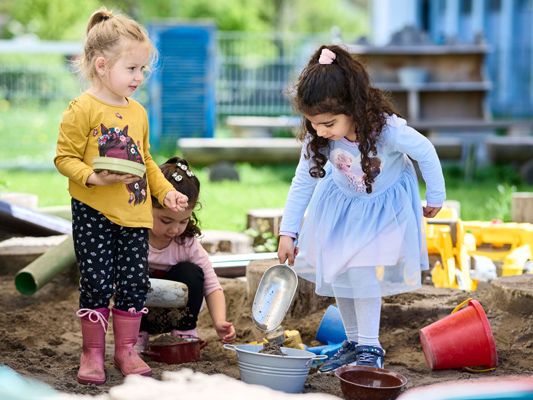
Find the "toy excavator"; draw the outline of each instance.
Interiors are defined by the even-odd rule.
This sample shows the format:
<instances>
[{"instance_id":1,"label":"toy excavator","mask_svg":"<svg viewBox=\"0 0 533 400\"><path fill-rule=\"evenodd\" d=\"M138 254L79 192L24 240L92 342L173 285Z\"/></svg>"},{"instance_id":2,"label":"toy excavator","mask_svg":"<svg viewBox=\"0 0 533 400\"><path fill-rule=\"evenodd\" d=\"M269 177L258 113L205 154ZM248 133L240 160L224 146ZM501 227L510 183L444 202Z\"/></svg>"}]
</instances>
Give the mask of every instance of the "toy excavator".
<instances>
[{"instance_id":1,"label":"toy excavator","mask_svg":"<svg viewBox=\"0 0 533 400\"><path fill-rule=\"evenodd\" d=\"M533 224L525 223L505 223L497 221L463 221L458 218L457 211L453 208L443 207L436 217L430 220L425 220L427 246L430 260L435 260L431 272L431 281L436 287L457 288L470 291L476 290L478 281L487 281L502 276L519 275L525 273L533 273L532 251L533 247Z\"/></svg>"}]
</instances>

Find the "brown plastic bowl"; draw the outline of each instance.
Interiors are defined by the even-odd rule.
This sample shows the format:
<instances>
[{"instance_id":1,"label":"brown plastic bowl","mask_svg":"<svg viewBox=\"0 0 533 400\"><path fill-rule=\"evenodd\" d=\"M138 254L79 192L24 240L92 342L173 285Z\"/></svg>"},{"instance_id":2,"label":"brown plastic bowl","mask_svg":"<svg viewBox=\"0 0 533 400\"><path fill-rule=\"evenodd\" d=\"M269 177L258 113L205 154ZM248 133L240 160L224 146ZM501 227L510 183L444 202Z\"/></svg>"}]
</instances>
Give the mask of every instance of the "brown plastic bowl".
<instances>
[{"instance_id":1,"label":"brown plastic bowl","mask_svg":"<svg viewBox=\"0 0 533 400\"><path fill-rule=\"evenodd\" d=\"M336 370L335 374L340 381L341 385L341 389L346 400L357 400L361 399L376 400L391 400L396 399L407 383L407 378L402 375L395 372L384 369L362 366L345 366Z\"/></svg>"},{"instance_id":2,"label":"brown plastic bowl","mask_svg":"<svg viewBox=\"0 0 533 400\"><path fill-rule=\"evenodd\" d=\"M175 343L158 345L150 344L146 351L142 353L154 361L169 364L177 364L198 361L200 358L200 350L208 344L204 341L199 339L184 339L184 341Z\"/></svg>"}]
</instances>

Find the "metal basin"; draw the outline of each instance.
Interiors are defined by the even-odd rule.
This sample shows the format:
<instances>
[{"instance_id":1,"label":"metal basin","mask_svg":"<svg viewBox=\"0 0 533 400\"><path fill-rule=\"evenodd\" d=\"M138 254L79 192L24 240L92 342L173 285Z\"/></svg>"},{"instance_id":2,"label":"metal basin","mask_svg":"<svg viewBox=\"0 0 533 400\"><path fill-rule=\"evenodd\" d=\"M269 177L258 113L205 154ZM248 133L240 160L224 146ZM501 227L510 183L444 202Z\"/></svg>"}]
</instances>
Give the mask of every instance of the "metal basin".
<instances>
[{"instance_id":1,"label":"metal basin","mask_svg":"<svg viewBox=\"0 0 533 400\"><path fill-rule=\"evenodd\" d=\"M290 267L284 264L279 264L271 267L265 271L259 283L254 299L252 307L252 319L255 325L261 330L265 332L269 332L273 331L280 326L291 304L297 288L298 282L298 277L295 271Z\"/></svg>"},{"instance_id":2,"label":"metal basin","mask_svg":"<svg viewBox=\"0 0 533 400\"><path fill-rule=\"evenodd\" d=\"M324 355L318 355L304 350L282 347L280 348L283 355L264 354L259 352L263 347L263 345L237 345L225 344L224 349L236 351L238 361L241 380L246 383L263 385L276 390L280 390L289 393L298 393L302 391L312 363L315 360L322 360L328 357Z\"/></svg>"}]
</instances>

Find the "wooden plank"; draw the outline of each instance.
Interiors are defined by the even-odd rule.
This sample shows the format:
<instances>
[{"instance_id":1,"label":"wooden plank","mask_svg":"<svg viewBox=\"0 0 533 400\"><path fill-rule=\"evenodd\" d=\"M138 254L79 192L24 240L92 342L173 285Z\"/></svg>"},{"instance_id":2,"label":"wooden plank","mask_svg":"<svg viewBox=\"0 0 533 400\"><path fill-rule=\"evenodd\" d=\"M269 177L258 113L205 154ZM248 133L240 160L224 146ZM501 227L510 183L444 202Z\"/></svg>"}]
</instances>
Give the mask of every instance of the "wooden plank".
<instances>
[{"instance_id":1,"label":"wooden plank","mask_svg":"<svg viewBox=\"0 0 533 400\"><path fill-rule=\"evenodd\" d=\"M277 259L277 253L270 252L272 253L250 253L226 255L213 255L209 257L217 276L229 278L246 276L246 269L250 262L255 261Z\"/></svg>"},{"instance_id":2,"label":"wooden plank","mask_svg":"<svg viewBox=\"0 0 533 400\"><path fill-rule=\"evenodd\" d=\"M377 46L361 45L356 44L352 45L347 45L347 50L352 53L358 54L377 55L437 55L484 54L489 51L489 47L485 45L456 44L452 45L399 45Z\"/></svg>"},{"instance_id":3,"label":"wooden plank","mask_svg":"<svg viewBox=\"0 0 533 400\"><path fill-rule=\"evenodd\" d=\"M297 128L301 123L301 119L297 117L285 116L272 117L268 116L229 116L226 120L226 126L232 129L232 130L237 137L272 137L273 131L280 129L288 129L292 130Z\"/></svg>"},{"instance_id":4,"label":"wooden plank","mask_svg":"<svg viewBox=\"0 0 533 400\"><path fill-rule=\"evenodd\" d=\"M529 160L533 159L533 137L529 137L508 136L504 137L494 136L487 139L485 143L486 145L488 155L492 162L510 163L519 164L526 162Z\"/></svg>"},{"instance_id":5,"label":"wooden plank","mask_svg":"<svg viewBox=\"0 0 533 400\"><path fill-rule=\"evenodd\" d=\"M15 233L14 235L19 234L31 236L45 236L61 234L71 234L71 222L59 217L44 214L25 207L22 207L0 200L0 227L3 231Z\"/></svg>"},{"instance_id":6,"label":"wooden plank","mask_svg":"<svg viewBox=\"0 0 533 400\"><path fill-rule=\"evenodd\" d=\"M178 140L178 144L185 158L193 164L211 164L222 161L235 162L264 163L295 163L299 160L301 144L294 139L266 139L236 138L228 139L206 138L186 138ZM460 139L431 138L439 154L446 158L459 158L462 150L462 143ZM443 123L439 127L449 127L449 124ZM416 129L424 130L414 125ZM424 124L421 128L428 128Z\"/></svg>"},{"instance_id":7,"label":"wooden plank","mask_svg":"<svg viewBox=\"0 0 533 400\"><path fill-rule=\"evenodd\" d=\"M178 146L187 160L194 164L212 164L220 161L237 162L262 163L271 163L275 164L296 162L299 158L301 145L295 138L230 138L226 139L212 138L183 138L178 140Z\"/></svg>"}]
</instances>

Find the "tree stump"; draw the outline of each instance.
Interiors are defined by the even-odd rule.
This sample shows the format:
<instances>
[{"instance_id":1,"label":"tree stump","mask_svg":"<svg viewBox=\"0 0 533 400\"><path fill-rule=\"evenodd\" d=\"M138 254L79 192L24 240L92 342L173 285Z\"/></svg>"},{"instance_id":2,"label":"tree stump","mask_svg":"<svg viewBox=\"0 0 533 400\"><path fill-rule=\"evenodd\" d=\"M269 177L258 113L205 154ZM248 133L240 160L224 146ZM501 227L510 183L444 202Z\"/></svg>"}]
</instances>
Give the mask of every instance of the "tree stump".
<instances>
[{"instance_id":1,"label":"tree stump","mask_svg":"<svg viewBox=\"0 0 533 400\"><path fill-rule=\"evenodd\" d=\"M252 246L252 238L244 233L225 231L203 231L203 235L200 240L203 247L209 254L226 253L238 254L245 253L249 253L253 251Z\"/></svg>"},{"instance_id":2,"label":"tree stump","mask_svg":"<svg viewBox=\"0 0 533 400\"><path fill-rule=\"evenodd\" d=\"M283 208L265 208L261 209L253 209L248 211L247 216L247 227L255 230L261 234L267 232L273 233L272 234L277 237L279 234L279 228L283 212Z\"/></svg>"},{"instance_id":3,"label":"tree stump","mask_svg":"<svg viewBox=\"0 0 533 400\"><path fill-rule=\"evenodd\" d=\"M533 276L529 274L522 275L502 277L496 279L491 282L490 291L491 298L493 302L500 309L515 314L521 314L530 317L533 312Z\"/></svg>"},{"instance_id":4,"label":"tree stump","mask_svg":"<svg viewBox=\"0 0 533 400\"><path fill-rule=\"evenodd\" d=\"M512 221L516 222L520 222L533 223L533 192L517 192L512 194L512 202L511 207Z\"/></svg>"},{"instance_id":5,"label":"tree stump","mask_svg":"<svg viewBox=\"0 0 533 400\"><path fill-rule=\"evenodd\" d=\"M292 303L287 313L287 317L300 318L304 315L311 314L317 311L325 308L332 303L332 298L317 295L315 292L315 284L299 277L298 280L298 287ZM247 294L248 304L251 309L259 283L264 272L270 267L279 263L278 259L271 259L269 260L258 260L250 262L246 270L247 288Z\"/></svg>"}]
</instances>

